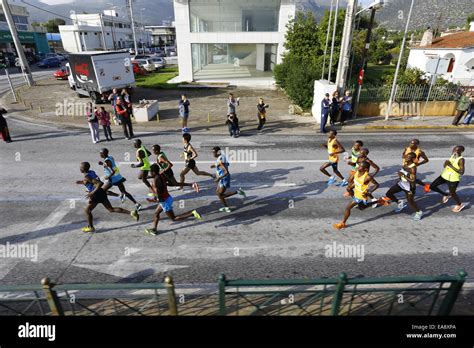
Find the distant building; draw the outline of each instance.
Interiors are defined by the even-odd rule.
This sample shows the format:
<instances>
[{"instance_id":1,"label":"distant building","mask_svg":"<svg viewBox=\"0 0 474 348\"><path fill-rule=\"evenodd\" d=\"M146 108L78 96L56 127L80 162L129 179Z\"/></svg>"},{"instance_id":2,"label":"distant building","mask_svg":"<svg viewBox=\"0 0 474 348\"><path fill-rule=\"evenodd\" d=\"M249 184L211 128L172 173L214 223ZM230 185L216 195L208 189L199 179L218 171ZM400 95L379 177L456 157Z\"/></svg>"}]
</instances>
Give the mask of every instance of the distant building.
<instances>
[{"instance_id":1,"label":"distant building","mask_svg":"<svg viewBox=\"0 0 474 348\"><path fill-rule=\"evenodd\" d=\"M71 14L72 25L67 25L59 26L63 45L66 52L75 53L85 51L114 50L134 48L133 33L130 20L126 18L120 18L115 10L109 10L102 13L92 14ZM136 36L139 49L151 47L151 35L144 28L141 24L135 23L136 27Z\"/></svg>"},{"instance_id":2,"label":"distant building","mask_svg":"<svg viewBox=\"0 0 474 348\"><path fill-rule=\"evenodd\" d=\"M25 6L14 5L10 4L13 20L17 28L20 41L24 49L27 54L50 53L45 31L44 29L37 27L33 28L30 21L30 15ZM0 6L0 51L2 56L5 55L14 54L15 50L12 37L1 4Z\"/></svg>"},{"instance_id":3,"label":"distant building","mask_svg":"<svg viewBox=\"0 0 474 348\"><path fill-rule=\"evenodd\" d=\"M295 0L248 0L244 1L224 0L174 0L174 8L176 25L178 61L180 74L176 81L208 80L257 77L262 78L273 78L273 70L276 64L281 62L284 49L286 26L291 18L295 16Z\"/></svg>"},{"instance_id":4,"label":"distant building","mask_svg":"<svg viewBox=\"0 0 474 348\"><path fill-rule=\"evenodd\" d=\"M434 39L427 32L419 46L410 47L410 53L407 68L418 68L424 71L430 58L437 57L449 59L449 65L446 73L441 77L453 83L458 83L462 85L470 86L474 86L474 28L471 24L471 31L466 31L448 35Z\"/></svg>"},{"instance_id":5,"label":"distant building","mask_svg":"<svg viewBox=\"0 0 474 348\"><path fill-rule=\"evenodd\" d=\"M144 29L150 33L151 37L152 46L160 46L160 45L168 47L174 47L176 44L176 29L174 25L163 25L159 26L146 26Z\"/></svg>"}]
</instances>

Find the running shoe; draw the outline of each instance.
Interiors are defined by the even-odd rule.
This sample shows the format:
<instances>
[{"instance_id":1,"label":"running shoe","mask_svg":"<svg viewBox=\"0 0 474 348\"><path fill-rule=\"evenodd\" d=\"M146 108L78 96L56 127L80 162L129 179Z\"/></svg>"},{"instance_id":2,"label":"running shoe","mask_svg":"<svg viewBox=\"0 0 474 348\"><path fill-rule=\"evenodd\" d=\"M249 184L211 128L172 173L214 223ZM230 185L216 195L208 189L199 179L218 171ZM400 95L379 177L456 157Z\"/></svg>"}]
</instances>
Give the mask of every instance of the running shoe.
<instances>
[{"instance_id":1,"label":"running shoe","mask_svg":"<svg viewBox=\"0 0 474 348\"><path fill-rule=\"evenodd\" d=\"M242 188L239 188L237 191L237 193L243 197L244 199L248 197L247 196L245 192Z\"/></svg>"},{"instance_id":2,"label":"running shoe","mask_svg":"<svg viewBox=\"0 0 474 348\"><path fill-rule=\"evenodd\" d=\"M345 187L349 185L349 184L344 178L344 180L337 184L336 185L336 186L341 187Z\"/></svg>"},{"instance_id":3,"label":"running shoe","mask_svg":"<svg viewBox=\"0 0 474 348\"><path fill-rule=\"evenodd\" d=\"M124 194L121 194L120 197L121 203L124 204L126 198Z\"/></svg>"},{"instance_id":4,"label":"running shoe","mask_svg":"<svg viewBox=\"0 0 474 348\"><path fill-rule=\"evenodd\" d=\"M195 191L197 193L201 192L200 191L200 188L198 184L199 183L194 183L193 182L192 187Z\"/></svg>"},{"instance_id":5,"label":"running shoe","mask_svg":"<svg viewBox=\"0 0 474 348\"><path fill-rule=\"evenodd\" d=\"M82 228L82 232L87 233L93 233L95 232L95 228L93 227L87 226L89 227L86 227Z\"/></svg>"},{"instance_id":6,"label":"running shoe","mask_svg":"<svg viewBox=\"0 0 474 348\"><path fill-rule=\"evenodd\" d=\"M328 186L332 185L336 182L336 178L333 176L332 178L331 176L327 183Z\"/></svg>"},{"instance_id":7,"label":"running shoe","mask_svg":"<svg viewBox=\"0 0 474 348\"><path fill-rule=\"evenodd\" d=\"M150 193L147 194L148 197L155 197L155 194L150 192Z\"/></svg>"},{"instance_id":8,"label":"running shoe","mask_svg":"<svg viewBox=\"0 0 474 348\"><path fill-rule=\"evenodd\" d=\"M378 200L374 198L374 199L371 200L371 203L374 203L372 206L373 209L377 208L379 205L379 200Z\"/></svg>"},{"instance_id":9,"label":"running shoe","mask_svg":"<svg viewBox=\"0 0 474 348\"><path fill-rule=\"evenodd\" d=\"M130 214L133 219L138 222L139 220L139 214L137 210L135 210L130 213L132 214Z\"/></svg>"},{"instance_id":10,"label":"running shoe","mask_svg":"<svg viewBox=\"0 0 474 348\"><path fill-rule=\"evenodd\" d=\"M445 204L447 204L450 198L450 196L444 196L442 199L442 203Z\"/></svg>"},{"instance_id":11,"label":"running shoe","mask_svg":"<svg viewBox=\"0 0 474 348\"><path fill-rule=\"evenodd\" d=\"M390 199L389 199L385 197L381 197L383 198L379 199L378 204L382 206L389 206L391 203Z\"/></svg>"},{"instance_id":12,"label":"running shoe","mask_svg":"<svg viewBox=\"0 0 474 348\"><path fill-rule=\"evenodd\" d=\"M199 214L197 210L193 210L192 213L194 217L198 220L202 220L202 216Z\"/></svg>"},{"instance_id":13,"label":"running shoe","mask_svg":"<svg viewBox=\"0 0 474 348\"><path fill-rule=\"evenodd\" d=\"M139 203L138 203L134 206L136 207L136 211L138 212L142 209L142 205Z\"/></svg>"},{"instance_id":14,"label":"running shoe","mask_svg":"<svg viewBox=\"0 0 474 348\"><path fill-rule=\"evenodd\" d=\"M418 221L420 221L422 219L423 213L424 212L420 211L418 212L414 215L413 220Z\"/></svg>"},{"instance_id":15,"label":"running shoe","mask_svg":"<svg viewBox=\"0 0 474 348\"><path fill-rule=\"evenodd\" d=\"M429 193L431 191L430 184L426 184L425 183L424 188L425 193Z\"/></svg>"},{"instance_id":16,"label":"running shoe","mask_svg":"<svg viewBox=\"0 0 474 348\"><path fill-rule=\"evenodd\" d=\"M348 227L347 226L345 223L341 222L341 223L335 224L334 223L333 228L337 230L342 230Z\"/></svg>"},{"instance_id":17,"label":"running shoe","mask_svg":"<svg viewBox=\"0 0 474 348\"><path fill-rule=\"evenodd\" d=\"M230 213L231 211L231 209L227 207L222 207L224 208L220 208L219 211L220 212L225 212Z\"/></svg>"},{"instance_id":18,"label":"running shoe","mask_svg":"<svg viewBox=\"0 0 474 348\"><path fill-rule=\"evenodd\" d=\"M405 203L402 199L400 202L399 200L398 207L393 211L396 213L400 213L407 207L407 203Z\"/></svg>"},{"instance_id":19,"label":"running shoe","mask_svg":"<svg viewBox=\"0 0 474 348\"><path fill-rule=\"evenodd\" d=\"M455 213L459 213L467 206L464 204L460 204L462 205L457 205L451 210Z\"/></svg>"},{"instance_id":20,"label":"running shoe","mask_svg":"<svg viewBox=\"0 0 474 348\"><path fill-rule=\"evenodd\" d=\"M155 236L157 235L157 231L154 229L145 229L145 234Z\"/></svg>"}]
</instances>

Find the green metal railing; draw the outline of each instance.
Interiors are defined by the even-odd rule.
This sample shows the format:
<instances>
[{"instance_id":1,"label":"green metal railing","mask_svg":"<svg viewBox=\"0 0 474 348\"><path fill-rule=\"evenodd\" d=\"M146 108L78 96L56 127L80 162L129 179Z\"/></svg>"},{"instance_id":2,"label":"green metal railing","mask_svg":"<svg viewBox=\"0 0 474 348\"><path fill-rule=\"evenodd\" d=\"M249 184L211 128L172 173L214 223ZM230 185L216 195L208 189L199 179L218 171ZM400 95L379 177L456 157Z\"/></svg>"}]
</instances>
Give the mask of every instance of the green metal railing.
<instances>
[{"instance_id":1,"label":"green metal railing","mask_svg":"<svg viewBox=\"0 0 474 348\"><path fill-rule=\"evenodd\" d=\"M217 286L204 291L191 291L184 286L176 288L171 277L166 277L164 283L67 284L55 285L45 278L39 286L0 286L0 315L72 316L91 315L95 316L108 315L227 315L387 315L449 315L468 275L462 270L455 276L426 277L422 276L382 278L348 278L344 272L337 278L297 280L227 280L224 274L220 276Z\"/></svg>"},{"instance_id":2,"label":"green metal railing","mask_svg":"<svg viewBox=\"0 0 474 348\"><path fill-rule=\"evenodd\" d=\"M348 279L346 273L341 273L338 278L328 279L300 280L264 280L258 281L236 280L227 280L224 274L219 277L219 315L405 315L448 315L451 311L468 274L460 270L457 276L421 277L399 277L375 279L371 278L362 278Z\"/></svg>"}]
</instances>

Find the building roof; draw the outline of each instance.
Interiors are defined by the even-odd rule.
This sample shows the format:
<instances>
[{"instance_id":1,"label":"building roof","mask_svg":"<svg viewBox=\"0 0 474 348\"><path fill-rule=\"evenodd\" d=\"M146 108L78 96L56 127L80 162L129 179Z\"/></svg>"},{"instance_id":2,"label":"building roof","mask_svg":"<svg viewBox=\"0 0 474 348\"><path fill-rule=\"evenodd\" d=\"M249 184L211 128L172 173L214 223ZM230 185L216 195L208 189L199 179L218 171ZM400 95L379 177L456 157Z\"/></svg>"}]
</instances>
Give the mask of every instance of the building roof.
<instances>
[{"instance_id":1,"label":"building roof","mask_svg":"<svg viewBox=\"0 0 474 348\"><path fill-rule=\"evenodd\" d=\"M416 47L412 47L412 49L464 49L474 47L474 32L460 32L462 33L457 33L434 39L431 45L426 46L422 47L418 46Z\"/></svg>"}]
</instances>

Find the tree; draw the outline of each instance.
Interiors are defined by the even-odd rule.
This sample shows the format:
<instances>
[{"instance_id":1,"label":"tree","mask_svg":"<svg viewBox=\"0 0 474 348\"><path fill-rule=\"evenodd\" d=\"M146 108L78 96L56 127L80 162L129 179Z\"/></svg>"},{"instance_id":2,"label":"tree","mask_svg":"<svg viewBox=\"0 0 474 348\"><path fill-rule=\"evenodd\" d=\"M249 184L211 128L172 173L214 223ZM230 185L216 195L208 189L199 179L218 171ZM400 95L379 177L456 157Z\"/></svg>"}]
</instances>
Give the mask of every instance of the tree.
<instances>
[{"instance_id":1,"label":"tree","mask_svg":"<svg viewBox=\"0 0 474 348\"><path fill-rule=\"evenodd\" d=\"M46 29L48 33L59 33L59 26L61 25L65 25L66 23L63 19L57 18L50 20L43 24L43 25Z\"/></svg>"},{"instance_id":2,"label":"tree","mask_svg":"<svg viewBox=\"0 0 474 348\"><path fill-rule=\"evenodd\" d=\"M425 72L417 68L409 68L399 73L397 83L400 85L425 85L429 84L429 78L428 80ZM394 77L394 73L386 76L385 84L392 84Z\"/></svg>"},{"instance_id":3,"label":"tree","mask_svg":"<svg viewBox=\"0 0 474 348\"><path fill-rule=\"evenodd\" d=\"M296 104L308 110L313 105L314 89L314 81L321 78L329 16L329 11L327 11L318 25L313 13L309 12L297 12L295 17L287 26L287 30L285 47L287 51L283 56L283 60L281 64L277 65L274 70L274 74L276 82L279 87L284 89L289 98ZM344 11L340 11L339 14L335 45L333 67L333 72L336 72L340 50L341 38L345 15ZM329 64L329 51L325 62ZM332 25L331 27L331 38L332 36Z\"/></svg>"}]
</instances>

